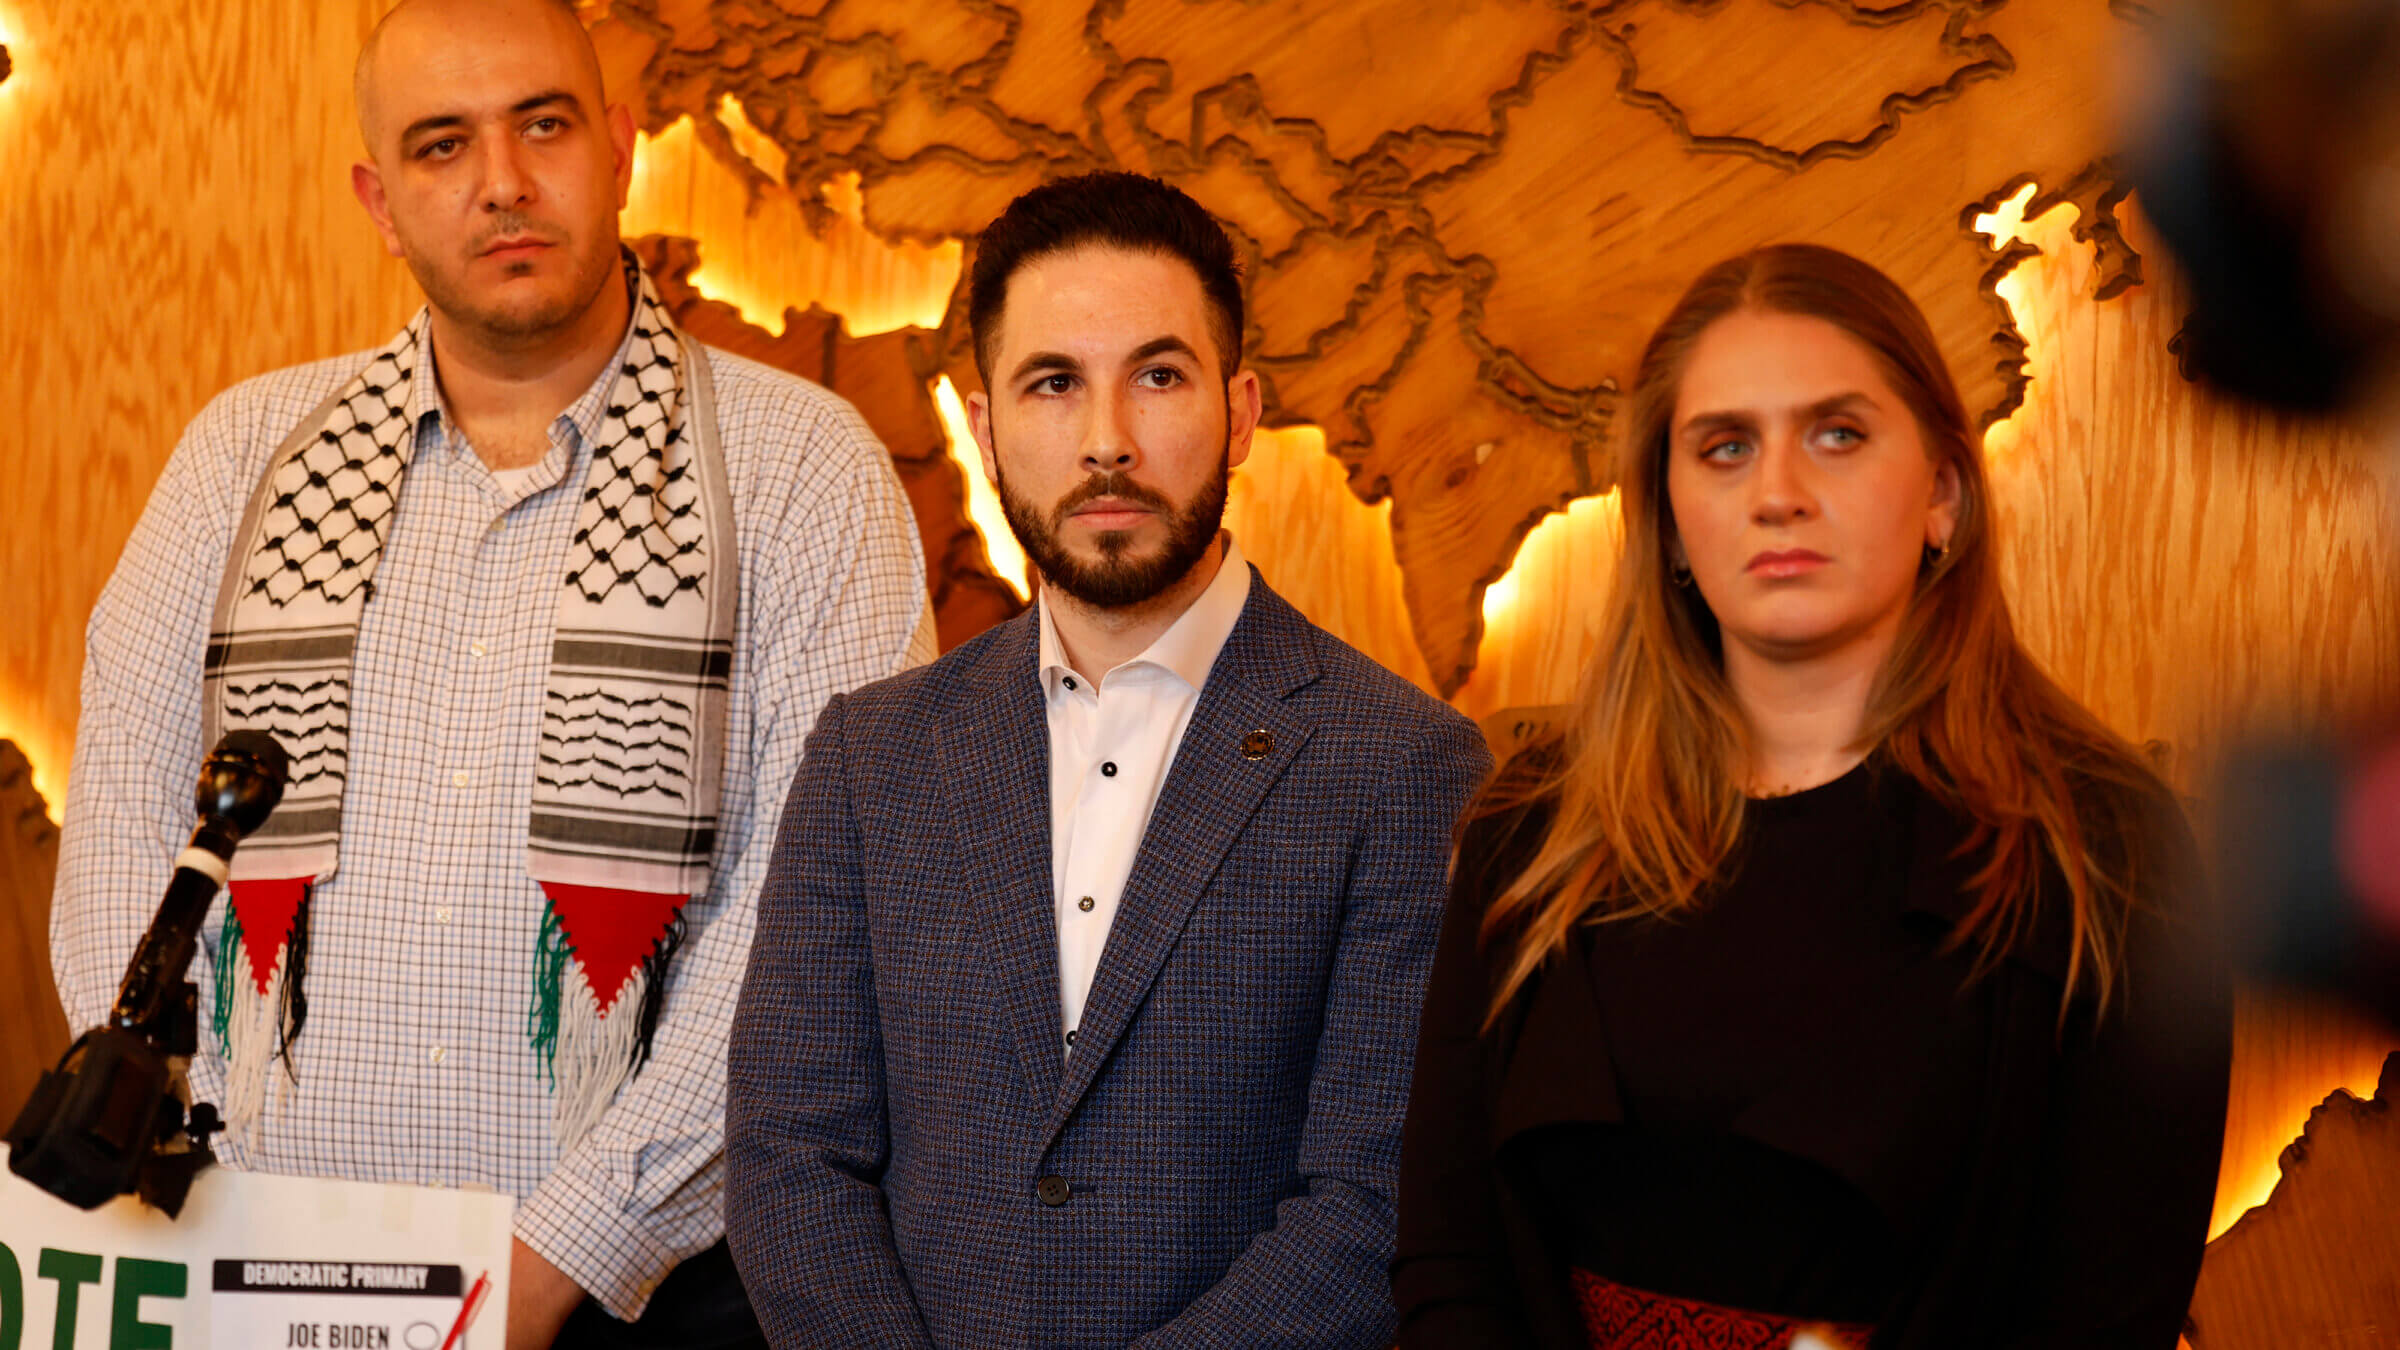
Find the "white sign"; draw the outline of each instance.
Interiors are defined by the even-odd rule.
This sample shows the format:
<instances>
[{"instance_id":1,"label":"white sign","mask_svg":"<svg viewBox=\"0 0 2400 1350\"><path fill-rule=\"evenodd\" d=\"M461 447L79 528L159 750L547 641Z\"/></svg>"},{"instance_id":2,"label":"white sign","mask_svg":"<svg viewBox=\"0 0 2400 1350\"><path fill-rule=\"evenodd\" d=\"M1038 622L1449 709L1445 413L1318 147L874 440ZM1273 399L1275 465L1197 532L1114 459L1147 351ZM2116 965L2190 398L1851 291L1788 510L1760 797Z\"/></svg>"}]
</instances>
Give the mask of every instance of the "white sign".
<instances>
[{"instance_id":1,"label":"white sign","mask_svg":"<svg viewBox=\"0 0 2400 1350\"><path fill-rule=\"evenodd\" d=\"M477 1311L454 1350L497 1350L502 1346L514 1201L507 1195L241 1173L217 1167L201 1173L178 1220L125 1197L88 1213L0 1170L0 1339L15 1329L25 1350L139 1348L143 1350L440 1350L481 1280Z\"/></svg>"}]
</instances>

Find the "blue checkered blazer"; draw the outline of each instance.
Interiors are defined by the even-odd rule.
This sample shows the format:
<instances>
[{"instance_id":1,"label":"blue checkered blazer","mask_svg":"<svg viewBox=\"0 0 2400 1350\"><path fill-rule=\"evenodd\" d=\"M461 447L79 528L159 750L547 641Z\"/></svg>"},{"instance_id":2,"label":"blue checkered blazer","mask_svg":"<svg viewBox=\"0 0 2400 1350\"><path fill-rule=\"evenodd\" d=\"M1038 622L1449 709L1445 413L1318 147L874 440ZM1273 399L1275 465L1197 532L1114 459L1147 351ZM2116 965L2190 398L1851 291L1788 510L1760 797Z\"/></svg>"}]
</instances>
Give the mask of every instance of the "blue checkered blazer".
<instances>
[{"instance_id":1,"label":"blue checkered blazer","mask_svg":"<svg viewBox=\"0 0 2400 1350\"><path fill-rule=\"evenodd\" d=\"M832 701L817 721L783 819L729 1048L727 1226L734 1256L772 1342L797 1347L1388 1346L1395 1326L1385 1270L1394 1240L1394 1192L1418 1012L1438 928L1453 821L1490 763L1473 725L1309 623L1254 576L1249 600L1202 691L1120 903L1071 1056L1065 1052L1058 998L1046 722L1031 611L923 667ZM1265 728L1274 747L1255 762L1238 751L1245 733Z\"/></svg>"}]
</instances>

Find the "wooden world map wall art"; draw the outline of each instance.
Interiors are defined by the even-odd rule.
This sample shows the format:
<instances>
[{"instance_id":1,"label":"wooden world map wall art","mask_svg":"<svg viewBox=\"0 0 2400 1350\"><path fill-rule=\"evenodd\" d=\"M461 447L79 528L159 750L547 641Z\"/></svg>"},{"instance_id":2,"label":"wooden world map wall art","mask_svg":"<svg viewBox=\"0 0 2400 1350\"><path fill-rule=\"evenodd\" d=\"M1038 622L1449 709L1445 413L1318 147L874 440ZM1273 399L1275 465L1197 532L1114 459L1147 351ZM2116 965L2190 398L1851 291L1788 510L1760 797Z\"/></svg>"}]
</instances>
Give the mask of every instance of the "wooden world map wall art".
<instances>
[{"instance_id":1,"label":"wooden world map wall art","mask_svg":"<svg viewBox=\"0 0 2400 1350\"><path fill-rule=\"evenodd\" d=\"M2400 1198L2400 1051L2386 1059L2377 1090L2369 1100L2338 1090L2311 1114L2301 1136L2286 1147L2280 1160L2281 1177L2269 1201L2248 1213L2209 1245L2187 1325L2192 1350L2282 1350L2286 1347L2369 1347L2400 1343Z\"/></svg>"},{"instance_id":2,"label":"wooden world map wall art","mask_svg":"<svg viewBox=\"0 0 2400 1350\"><path fill-rule=\"evenodd\" d=\"M704 145L764 189L771 182L724 121L729 102L783 154L779 185L819 212L825 185L855 173L868 230L890 243L968 240L1015 195L1044 179L1099 168L1128 168L1179 183L1231 227L1246 258L1251 362L1265 380L1270 424L1317 424L1362 502L1386 500L1414 634L1442 691L1455 693L1476 662L1483 589L1505 572L1530 526L1571 499L1608 490L1610 427L1649 329L1701 267L1767 241L1814 240L1860 255L1893 275L1925 308L1974 409L1993 421L2022 398L2024 344L1993 287L2030 249L1996 249L1971 222L2030 181L2040 186L2029 215L2065 199L2082 208L2078 235L2099 247L2102 299L2140 279L2140 261L2117 232L2103 105L2112 57L2147 13L2124 0L1197 0L612 0L593 28L611 71L639 71L638 120L653 135L688 115ZM959 293L938 330L910 330L883 350L920 423L933 425L926 380L946 373L962 392L977 388Z\"/></svg>"}]
</instances>

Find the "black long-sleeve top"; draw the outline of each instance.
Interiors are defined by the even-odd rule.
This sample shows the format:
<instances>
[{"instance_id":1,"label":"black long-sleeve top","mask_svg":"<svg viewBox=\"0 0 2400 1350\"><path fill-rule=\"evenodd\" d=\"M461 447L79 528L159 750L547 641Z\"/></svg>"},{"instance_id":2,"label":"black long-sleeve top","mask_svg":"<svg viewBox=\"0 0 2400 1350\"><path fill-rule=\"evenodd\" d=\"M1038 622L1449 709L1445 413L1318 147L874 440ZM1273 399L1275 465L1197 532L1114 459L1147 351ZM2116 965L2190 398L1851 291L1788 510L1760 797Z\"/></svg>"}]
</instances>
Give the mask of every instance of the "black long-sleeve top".
<instances>
[{"instance_id":1,"label":"black long-sleeve top","mask_svg":"<svg viewBox=\"0 0 2400 1350\"><path fill-rule=\"evenodd\" d=\"M1656 1292L1792 1316L1879 1324L1875 1347L2173 1347L2196 1273L2219 1159L2230 1047L2229 995L2214 947L2190 911L2191 849L2178 812L2164 797L2144 805L2143 874L2156 879L2132 922L2121 996L2096 1023L2088 999L2059 1019L2068 937L2062 879L2052 876L2032 939L1983 978L1943 941L1971 904L1975 858L1956 856L1969 827L1902 775L1868 765L1822 789L1751 805L1730 879L1695 916L1591 925L1540 972L1489 1033L1480 1030L1501 954L1478 949L1483 908L1530 858L1543 822L1537 810L1487 817L1466 831L1425 1014L1403 1160L1395 1288L1406 1346L1582 1346L1565 1279L1571 1265Z\"/></svg>"}]
</instances>

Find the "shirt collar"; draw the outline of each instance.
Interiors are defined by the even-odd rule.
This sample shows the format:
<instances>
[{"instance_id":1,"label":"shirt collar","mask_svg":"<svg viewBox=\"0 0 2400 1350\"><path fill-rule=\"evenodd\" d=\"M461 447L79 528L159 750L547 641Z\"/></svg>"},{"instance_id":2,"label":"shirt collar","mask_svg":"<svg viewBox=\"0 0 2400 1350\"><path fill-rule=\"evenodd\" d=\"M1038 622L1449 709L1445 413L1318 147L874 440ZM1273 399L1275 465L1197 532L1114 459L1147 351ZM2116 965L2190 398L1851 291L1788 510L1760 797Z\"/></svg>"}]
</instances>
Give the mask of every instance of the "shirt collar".
<instances>
[{"instance_id":1,"label":"shirt collar","mask_svg":"<svg viewBox=\"0 0 2400 1350\"><path fill-rule=\"evenodd\" d=\"M1246 605L1251 583L1249 568L1232 534L1225 532L1223 556L1216 575L1196 599L1147 649L1114 669L1146 665L1167 671L1198 693ZM1046 695L1057 696L1061 681L1076 673L1066 661L1049 604L1037 600L1039 635L1039 671Z\"/></svg>"},{"instance_id":2,"label":"shirt collar","mask_svg":"<svg viewBox=\"0 0 2400 1350\"><path fill-rule=\"evenodd\" d=\"M626 363L642 301L639 282L631 271L626 275L632 301L617 351L574 404L569 405L551 424L553 439L572 429L582 446L594 444L606 413L607 393ZM449 412L439 385L429 321L424 339L417 344L416 367L405 407L411 425L422 428L427 417L435 418L443 434L438 438L445 450L455 456L468 450L464 437L450 434L455 428L455 419ZM687 344L686 360L692 353Z\"/></svg>"}]
</instances>

